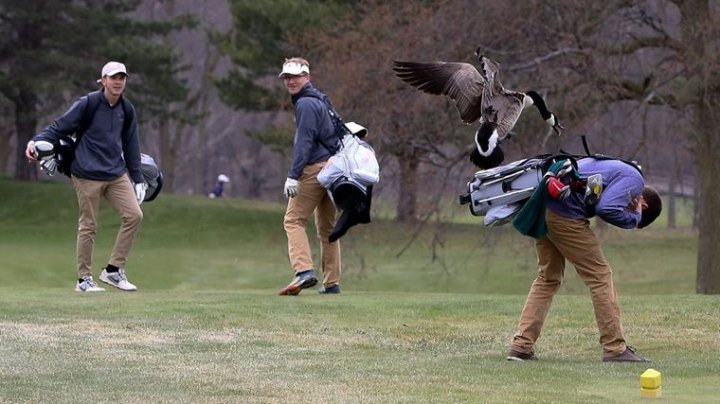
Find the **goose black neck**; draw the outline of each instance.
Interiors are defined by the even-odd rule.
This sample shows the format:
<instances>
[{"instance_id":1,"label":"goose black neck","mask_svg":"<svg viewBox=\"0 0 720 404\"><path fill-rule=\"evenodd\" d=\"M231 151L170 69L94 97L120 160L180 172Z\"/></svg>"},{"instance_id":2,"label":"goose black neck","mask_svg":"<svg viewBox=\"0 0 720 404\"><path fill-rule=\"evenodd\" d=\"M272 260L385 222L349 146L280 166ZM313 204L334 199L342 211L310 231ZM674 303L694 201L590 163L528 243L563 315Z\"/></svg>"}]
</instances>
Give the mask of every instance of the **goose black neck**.
<instances>
[{"instance_id":1,"label":"goose black neck","mask_svg":"<svg viewBox=\"0 0 720 404\"><path fill-rule=\"evenodd\" d=\"M544 100L537 92L533 91L529 91L525 94L533 100L533 105L535 105L539 111L544 120L550 119L552 115L547 106Z\"/></svg>"}]
</instances>

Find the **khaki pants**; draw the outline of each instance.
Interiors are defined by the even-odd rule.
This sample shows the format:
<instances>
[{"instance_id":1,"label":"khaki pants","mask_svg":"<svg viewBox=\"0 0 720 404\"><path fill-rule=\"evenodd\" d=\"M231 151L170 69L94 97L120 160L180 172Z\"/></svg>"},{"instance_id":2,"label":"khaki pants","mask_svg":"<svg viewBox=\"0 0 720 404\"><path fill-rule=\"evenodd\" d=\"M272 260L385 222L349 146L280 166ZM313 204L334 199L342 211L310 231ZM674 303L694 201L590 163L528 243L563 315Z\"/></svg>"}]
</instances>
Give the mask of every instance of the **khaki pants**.
<instances>
[{"instance_id":1,"label":"khaki pants","mask_svg":"<svg viewBox=\"0 0 720 404\"><path fill-rule=\"evenodd\" d=\"M532 285L523 308L517 332L512 339L512 349L521 352L528 353L533 350L534 344L539 337L553 298L560 286L563 279L566 258L572 263L580 277L589 289L604 356L612 356L622 353L626 348L624 335L612 275L612 269L604 257L598 241L587 220L577 220L564 218L547 209L546 217L548 229L547 236L535 242L538 259L539 273Z\"/></svg>"},{"instance_id":2,"label":"khaki pants","mask_svg":"<svg viewBox=\"0 0 720 404\"><path fill-rule=\"evenodd\" d=\"M78 271L79 277L90 276L92 272L92 260L93 250L96 234L97 222L100 209L100 198L104 196L121 218L121 223L112 252L109 263L120 268L124 268L136 234L139 229L143 216L135 195L133 187L128 176L124 175L112 181L97 181L78 178L73 176L72 180L77 196L79 208L79 222L77 238L77 249Z\"/></svg>"},{"instance_id":3,"label":"khaki pants","mask_svg":"<svg viewBox=\"0 0 720 404\"><path fill-rule=\"evenodd\" d=\"M324 166L325 162L306 166L299 180L298 196L289 199L287 208L284 218L284 227L288 240L288 252L292 270L296 273L315 268L312 258L312 252L306 230L309 218L314 213L317 230L317 236L320 241L321 267L323 274L323 283L326 288L340 283L341 267L341 254L339 240L331 244L328 239L335 225L336 211L326 189L321 186L317 180L317 175Z\"/></svg>"}]
</instances>

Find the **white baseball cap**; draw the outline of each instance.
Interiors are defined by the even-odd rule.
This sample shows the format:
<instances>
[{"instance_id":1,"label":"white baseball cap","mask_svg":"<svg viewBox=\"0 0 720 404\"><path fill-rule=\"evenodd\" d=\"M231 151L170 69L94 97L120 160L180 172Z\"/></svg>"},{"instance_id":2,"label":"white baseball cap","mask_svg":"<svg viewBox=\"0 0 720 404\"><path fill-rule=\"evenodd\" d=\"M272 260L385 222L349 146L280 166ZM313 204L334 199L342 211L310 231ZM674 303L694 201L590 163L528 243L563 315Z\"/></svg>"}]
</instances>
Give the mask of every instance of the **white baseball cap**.
<instances>
[{"instance_id":1,"label":"white baseball cap","mask_svg":"<svg viewBox=\"0 0 720 404\"><path fill-rule=\"evenodd\" d=\"M101 77L112 76L119 73L124 73L127 77L128 75L125 65L122 63L114 61L110 61L104 65L101 71ZM101 79L98 79L97 82L101 82Z\"/></svg>"},{"instance_id":2,"label":"white baseball cap","mask_svg":"<svg viewBox=\"0 0 720 404\"><path fill-rule=\"evenodd\" d=\"M309 66L304 64L302 64L295 62L284 62L282 71L277 77L281 78L285 75L299 76L310 73Z\"/></svg>"},{"instance_id":3,"label":"white baseball cap","mask_svg":"<svg viewBox=\"0 0 720 404\"><path fill-rule=\"evenodd\" d=\"M220 174L218 177L218 181L221 182L226 183L230 182L229 177L224 174Z\"/></svg>"}]
</instances>

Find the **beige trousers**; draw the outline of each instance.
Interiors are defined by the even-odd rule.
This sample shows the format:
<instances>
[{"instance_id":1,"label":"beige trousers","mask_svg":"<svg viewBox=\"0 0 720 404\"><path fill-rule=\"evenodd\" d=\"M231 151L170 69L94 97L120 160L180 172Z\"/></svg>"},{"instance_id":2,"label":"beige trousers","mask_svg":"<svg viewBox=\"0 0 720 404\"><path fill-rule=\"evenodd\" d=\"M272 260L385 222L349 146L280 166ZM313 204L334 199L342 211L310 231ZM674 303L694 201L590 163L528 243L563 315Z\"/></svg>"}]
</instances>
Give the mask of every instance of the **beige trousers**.
<instances>
[{"instance_id":1,"label":"beige trousers","mask_svg":"<svg viewBox=\"0 0 720 404\"><path fill-rule=\"evenodd\" d=\"M324 286L328 287L340 283L341 267L341 252L339 240L330 244L328 239L335 225L336 209L326 189L321 186L317 179L317 175L324 166L325 162L306 166L299 180L299 187L297 196L289 199L284 219L284 227L288 240L288 250L291 268L296 273L315 268L312 257L312 253L306 229L310 216L314 213L317 230L317 236L320 241L321 266Z\"/></svg>"},{"instance_id":2,"label":"beige trousers","mask_svg":"<svg viewBox=\"0 0 720 404\"><path fill-rule=\"evenodd\" d=\"M143 214L137 201L132 184L127 173L118 178L110 181L97 181L78 178L73 176L72 180L77 196L79 208L79 223L77 237L77 249L78 271L79 277L90 276L92 272L92 258L100 207L100 200L103 196L121 217L121 223L111 255L109 264L119 267L124 268L136 234L139 229Z\"/></svg>"},{"instance_id":3,"label":"beige trousers","mask_svg":"<svg viewBox=\"0 0 720 404\"><path fill-rule=\"evenodd\" d=\"M603 254L598 241L587 220L577 220L564 218L547 209L546 217L548 229L547 236L536 241L536 248L538 259L539 273L532 285L523 308L517 332L512 339L512 349L526 353L533 351L534 344L539 337L553 298L560 286L563 279L566 259L572 263L580 277L589 289L604 356L612 356L622 353L626 347L611 269Z\"/></svg>"}]
</instances>

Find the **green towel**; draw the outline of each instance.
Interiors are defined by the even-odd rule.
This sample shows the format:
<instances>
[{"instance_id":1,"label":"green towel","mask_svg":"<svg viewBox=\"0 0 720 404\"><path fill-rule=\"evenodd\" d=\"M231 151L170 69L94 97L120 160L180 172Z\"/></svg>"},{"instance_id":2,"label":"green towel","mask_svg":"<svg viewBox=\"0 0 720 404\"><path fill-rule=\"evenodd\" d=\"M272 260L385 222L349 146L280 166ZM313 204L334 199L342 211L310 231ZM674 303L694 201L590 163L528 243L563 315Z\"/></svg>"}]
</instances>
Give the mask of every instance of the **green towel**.
<instances>
[{"instance_id":1,"label":"green towel","mask_svg":"<svg viewBox=\"0 0 720 404\"><path fill-rule=\"evenodd\" d=\"M512 225L522 234L538 239L544 237L547 233L547 227L545 218L545 214L548 196L547 185L548 178L544 177L536 188L532 195L521 209L513 220ZM554 174L563 166L565 160L561 160L552 164L548 171ZM573 174L578 175L575 171Z\"/></svg>"},{"instance_id":2,"label":"green towel","mask_svg":"<svg viewBox=\"0 0 720 404\"><path fill-rule=\"evenodd\" d=\"M521 234L538 239L544 237L547 233L547 227L545 219L545 215L547 200L547 178L543 178L532 195L524 205L513 220L512 224Z\"/></svg>"}]
</instances>

